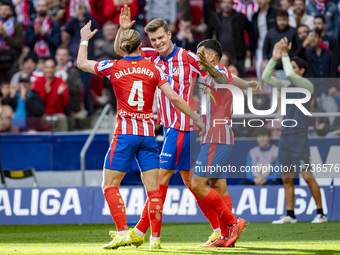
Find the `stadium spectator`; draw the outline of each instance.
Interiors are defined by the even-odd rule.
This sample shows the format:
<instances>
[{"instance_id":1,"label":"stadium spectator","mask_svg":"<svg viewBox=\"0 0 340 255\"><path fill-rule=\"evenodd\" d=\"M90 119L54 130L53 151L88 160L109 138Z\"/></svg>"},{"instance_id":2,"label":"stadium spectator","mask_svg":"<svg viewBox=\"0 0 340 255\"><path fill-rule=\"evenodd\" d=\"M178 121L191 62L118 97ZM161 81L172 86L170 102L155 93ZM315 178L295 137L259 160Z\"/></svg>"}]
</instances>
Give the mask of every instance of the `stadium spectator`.
<instances>
[{"instance_id":1,"label":"stadium spectator","mask_svg":"<svg viewBox=\"0 0 340 255\"><path fill-rule=\"evenodd\" d=\"M44 102L39 96L37 92L31 90L31 85L30 74L26 71L21 72L17 83L11 83L11 93L4 100L4 104L10 105L14 112L14 117L12 121L12 125L19 127L21 131L37 130L41 130L41 126L40 119L43 115L44 111Z\"/></svg>"},{"instance_id":2,"label":"stadium spectator","mask_svg":"<svg viewBox=\"0 0 340 255\"><path fill-rule=\"evenodd\" d=\"M238 67L234 65L229 65L228 68L231 73L236 76L239 77L240 75Z\"/></svg>"},{"instance_id":3,"label":"stadium spectator","mask_svg":"<svg viewBox=\"0 0 340 255\"><path fill-rule=\"evenodd\" d=\"M2 91L0 89L0 132L10 132L12 127L11 123L14 116L14 115L13 111L11 107L2 103L3 97Z\"/></svg>"},{"instance_id":4,"label":"stadium spectator","mask_svg":"<svg viewBox=\"0 0 340 255\"><path fill-rule=\"evenodd\" d=\"M200 41L196 36L192 30L192 20L188 18L182 17L180 20L179 27L179 31L177 35L172 37L172 42L176 44L177 46L193 52L196 52L197 46Z\"/></svg>"},{"instance_id":5,"label":"stadium spectator","mask_svg":"<svg viewBox=\"0 0 340 255\"><path fill-rule=\"evenodd\" d=\"M131 11L131 18L134 19L137 15L139 10L138 1L139 0L105 0L104 3L105 8L102 8L102 15L103 13L107 21L111 21L115 23L115 24L119 24L119 17L121 10L124 6L124 5L128 5ZM162 1L157 0L157 3ZM154 6L150 7L153 8L153 7ZM169 11L169 10L170 9L166 10Z\"/></svg>"},{"instance_id":6,"label":"stadium spectator","mask_svg":"<svg viewBox=\"0 0 340 255\"><path fill-rule=\"evenodd\" d=\"M234 7L233 7L236 12L242 13L248 18L249 22L252 22L252 18L254 14L255 13L257 12L259 8L259 4L255 1L251 0L237 0L235 1L234 2Z\"/></svg>"},{"instance_id":7,"label":"stadium spectator","mask_svg":"<svg viewBox=\"0 0 340 255\"><path fill-rule=\"evenodd\" d=\"M210 207L209 214L204 214L209 221L212 216L218 219L219 225L219 230L213 228L214 232L206 243L201 247L205 248L226 247L232 247L239 236L246 223L245 220L236 217L232 212L232 201L227 189L226 179L228 173L224 171L209 171L213 166L216 170L218 166L221 168L228 165L231 154L234 144L233 135L230 123L226 123L223 125L214 125L216 119L231 119L233 98L231 92L225 89L215 89L215 82L219 84L234 84L242 89L253 87L260 92L261 88L258 82L246 82L234 76L223 66L219 66L218 64L222 55L222 48L219 42L213 39L208 39L199 43L197 51L198 55L197 60L201 71L208 74L204 77L207 91L218 95L223 104L215 105L214 100L207 96L206 106L209 110L204 118L206 127L201 139L201 149L196 162L191 181L191 186L197 201L201 200L208 205L205 207Z\"/></svg>"},{"instance_id":8,"label":"stadium spectator","mask_svg":"<svg viewBox=\"0 0 340 255\"><path fill-rule=\"evenodd\" d=\"M257 77L260 77L260 70L261 64L263 60L263 47L264 41L268 31L276 25L276 16L277 10L274 8L270 7L271 0L258 0L259 8L258 12L256 12L253 16L252 24L254 32L255 32L255 37L254 41L257 45L256 50L256 71Z\"/></svg>"},{"instance_id":9,"label":"stadium spectator","mask_svg":"<svg viewBox=\"0 0 340 255\"><path fill-rule=\"evenodd\" d=\"M176 30L176 15L177 11L176 6L176 1L172 0L147 0L146 7L145 6L146 12L146 23L149 23L151 20L159 18L163 18L167 23L169 27L169 29L173 34Z\"/></svg>"},{"instance_id":10,"label":"stadium spectator","mask_svg":"<svg viewBox=\"0 0 340 255\"><path fill-rule=\"evenodd\" d=\"M301 173L309 187L316 204L317 210L317 214L312 223L319 223L326 222L327 218L323 213L320 189L314 178L310 168L307 168L305 164L309 164L310 160L310 152L308 136L308 116L301 112L297 106L291 104L286 106L287 114L282 118L287 120L292 119L296 120L297 124L293 127L282 127L282 130L279 143L279 159L280 165L288 167L290 170L292 165L296 167ZM314 92L314 86L309 80L303 77L308 69L308 64L300 58L296 57L291 58L287 55L290 49L287 38L285 38L275 44L272 56L262 76L262 80L272 86L280 88L289 87L295 87L307 89L311 94ZM295 171L287 172L283 170L282 176L285 192L285 197L287 212L287 216L282 216L279 220L273 221L273 224L296 223L297 221L294 212L294 179ZM272 74L277 61L282 57L283 67L288 80L283 80L273 77ZM301 98L301 93L288 93L286 98L293 99ZM308 109L311 101L304 103L304 107Z\"/></svg>"},{"instance_id":11,"label":"stadium spectator","mask_svg":"<svg viewBox=\"0 0 340 255\"><path fill-rule=\"evenodd\" d=\"M31 21L35 19L36 12L32 1L30 0L19 0L17 1L13 1L13 4L15 8L16 18L19 24L20 23L22 25L23 29L23 31L26 31L28 25Z\"/></svg>"},{"instance_id":12,"label":"stadium spectator","mask_svg":"<svg viewBox=\"0 0 340 255\"><path fill-rule=\"evenodd\" d=\"M83 2L86 8L91 14L93 17L92 13L93 9L92 7L96 5L95 4L101 5L101 10L103 9L102 7L104 6L103 2L99 0L94 1L86 0L63 0L61 1L66 2L65 10L66 12L66 16L65 21L67 22L70 18L71 17L75 16L75 14L77 11L77 6L79 2ZM101 18L103 18L102 11L101 12ZM104 18L105 20L105 17Z\"/></svg>"},{"instance_id":13,"label":"stadium spectator","mask_svg":"<svg viewBox=\"0 0 340 255\"><path fill-rule=\"evenodd\" d=\"M18 84L19 80L19 78L22 72L26 72L30 75L30 79L32 83L34 82L37 76L34 73L35 69L36 71L38 60L38 58L36 54L37 53L31 52L26 56L24 57L23 61L22 70L14 74L11 79L10 83L13 84Z\"/></svg>"},{"instance_id":14,"label":"stadium spectator","mask_svg":"<svg viewBox=\"0 0 340 255\"><path fill-rule=\"evenodd\" d=\"M268 128L259 128L255 131L256 139L258 145L250 150L247 155L246 168L247 166L247 180L241 184L265 185L280 184L281 175L280 171L275 171L274 167L279 167L278 152L278 147L271 143L271 132ZM270 170L272 166L274 170Z\"/></svg>"},{"instance_id":15,"label":"stadium spectator","mask_svg":"<svg viewBox=\"0 0 340 255\"><path fill-rule=\"evenodd\" d=\"M266 35L263 47L263 60L269 60L273 51L274 45L284 37L288 38L288 41L292 43L291 49L289 53L290 56L294 55L294 53L298 45L298 41L296 29L289 26L288 21L289 23L288 15L287 11L279 10L276 17L276 26L270 29ZM282 62L278 60L276 67L276 74L281 78L285 78L285 72L283 71Z\"/></svg>"},{"instance_id":16,"label":"stadium spectator","mask_svg":"<svg viewBox=\"0 0 340 255\"><path fill-rule=\"evenodd\" d=\"M121 56L114 51L114 43L115 39L118 29L118 25L112 22L113 21L107 21L103 26L103 38L99 38L95 40L94 45L94 59L97 61L108 60L106 59L114 60L118 60L122 58Z\"/></svg>"},{"instance_id":17,"label":"stadium spectator","mask_svg":"<svg viewBox=\"0 0 340 255\"><path fill-rule=\"evenodd\" d=\"M56 66L56 62L52 59L47 59L44 64L43 70L44 76L37 78L33 85L33 90L36 91L43 100L45 104L44 114L44 118L48 121L52 122L52 129L55 131L68 131L68 123L64 108L68 105L70 101L69 90L67 85L62 79L55 76Z\"/></svg>"},{"instance_id":18,"label":"stadium spectator","mask_svg":"<svg viewBox=\"0 0 340 255\"><path fill-rule=\"evenodd\" d=\"M47 2L48 16L52 18L51 19L59 23L60 27L61 26L65 23L66 15L66 2L67 4L68 0L50 0L48 1Z\"/></svg>"},{"instance_id":19,"label":"stadium spectator","mask_svg":"<svg viewBox=\"0 0 340 255\"><path fill-rule=\"evenodd\" d=\"M98 24L88 12L85 5L83 1L79 1L76 5L76 10L73 17L72 15L69 20L65 24L64 30L62 33L62 43L69 48L72 63L74 63L76 59L80 38L79 32L82 27L91 19L92 25L92 29L100 28ZM89 57L93 60L94 52L94 42L90 42L89 49Z\"/></svg>"},{"instance_id":20,"label":"stadium spectator","mask_svg":"<svg viewBox=\"0 0 340 255\"><path fill-rule=\"evenodd\" d=\"M307 7L307 14L315 17L319 15L321 15L325 18L326 24L325 32L326 34L335 38L338 38L339 20L339 11L336 4L333 2L326 0L309 0L309 3Z\"/></svg>"},{"instance_id":21,"label":"stadium spectator","mask_svg":"<svg viewBox=\"0 0 340 255\"><path fill-rule=\"evenodd\" d=\"M122 58L120 55L115 52L114 47L114 43L115 39L118 29L118 25L112 22L113 21L109 21L104 24L103 29L103 37L105 38L100 38L96 40L95 39L94 59L97 61L101 61L109 59L112 60L118 60ZM116 108L117 106L116 97L113 90L112 85L109 79L104 78L104 87L107 95L108 94L109 95L108 99L111 104L113 107L115 112L116 112Z\"/></svg>"},{"instance_id":22,"label":"stadium spectator","mask_svg":"<svg viewBox=\"0 0 340 255\"><path fill-rule=\"evenodd\" d=\"M226 52L223 52L222 55L220 62L220 65L222 65L226 67L230 66L232 63L232 58L230 54Z\"/></svg>"},{"instance_id":23,"label":"stadium spectator","mask_svg":"<svg viewBox=\"0 0 340 255\"><path fill-rule=\"evenodd\" d=\"M70 52L71 58L71 62L74 63L76 59L78 49L81 38L79 32L81 28L91 20L92 28L90 29L98 29L99 25L88 12L83 2L81 0L77 3L75 15L69 19L65 26L63 33L63 44L67 46ZM83 97L84 95L84 105L85 109L88 113L88 115L92 115L92 104L91 99L90 86L91 74L86 72L81 72L81 80L84 86ZM94 59L94 40L90 40L89 45L88 54L90 59Z\"/></svg>"},{"instance_id":24,"label":"stadium spectator","mask_svg":"<svg viewBox=\"0 0 340 255\"><path fill-rule=\"evenodd\" d=\"M18 69L18 62L17 60L21 52L21 48L23 40L23 33L22 26L16 21L11 3L7 2L2 2L4 3L0 3L0 83L4 81L10 81L11 77Z\"/></svg>"},{"instance_id":25,"label":"stadium spectator","mask_svg":"<svg viewBox=\"0 0 340 255\"><path fill-rule=\"evenodd\" d=\"M294 11L293 15L290 15L289 18L289 26L296 28L297 27L302 24L307 25L311 31L312 30L314 29L314 17L310 15L306 14L306 5L304 0L294 0Z\"/></svg>"},{"instance_id":26,"label":"stadium spectator","mask_svg":"<svg viewBox=\"0 0 340 255\"><path fill-rule=\"evenodd\" d=\"M244 77L245 73L245 60L248 50L253 51L255 46L254 41L255 38L253 30L250 23L244 14L235 12L233 9L233 0L222 0L220 6L221 12L212 15L209 20L208 25L207 31L204 38L215 38L221 43L223 51L227 52L231 55L233 60L233 64L238 66L240 70L240 77ZM247 46L246 38L244 31L246 31L249 37L249 46Z\"/></svg>"},{"instance_id":27,"label":"stadium spectator","mask_svg":"<svg viewBox=\"0 0 340 255\"><path fill-rule=\"evenodd\" d=\"M293 15L294 15L294 0L280 0L280 6L282 10L284 10L288 12L289 17Z\"/></svg>"},{"instance_id":28,"label":"stadium spectator","mask_svg":"<svg viewBox=\"0 0 340 255\"><path fill-rule=\"evenodd\" d=\"M153 63L146 60L140 55L142 45L140 36L137 31L129 29L121 33L119 41L120 46L124 53L123 60L95 62L87 59L87 46L88 42L98 30L90 31L91 21L81 30L81 42L77 62L77 66L82 70L100 75L110 75L110 79L118 97L118 106L117 125L112 143L108 151L109 156L105 158L102 189L113 219L117 227L117 232L110 243L102 247L106 249L114 249L131 243L137 246L142 244L137 236L137 244L133 232L128 230L125 205L119 192L119 187L122 179L131 166L131 160L136 157L140 166L141 176L147 192L148 199L148 213L150 220L151 228L150 249L161 249L160 237L163 201L160 191L158 179L159 163L159 156L155 136L152 108L155 91L157 87L168 97L170 101L184 113L192 118L202 132L204 124L180 96L172 90L162 70ZM151 115L151 118L141 118L129 117L127 113L135 115ZM132 74L117 75L122 69L136 71ZM138 100L131 99L138 89ZM147 72L137 72L145 68ZM123 9L127 11L127 5Z\"/></svg>"},{"instance_id":29,"label":"stadium spectator","mask_svg":"<svg viewBox=\"0 0 340 255\"><path fill-rule=\"evenodd\" d=\"M337 85L335 80L330 78L336 78L336 61L333 53L321 47L320 44L322 39L320 30L316 30L314 34L313 32L312 38L309 44L310 48L306 49L305 53L306 59L309 64L310 69L309 76L317 79L313 79L314 83L316 100L318 105L323 111L328 112L337 112L337 107L336 102L334 96L337 92ZM332 125L335 117L329 117L330 126Z\"/></svg>"},{"instance_id":30,"label":"stadium spectator","mask_svg":"<svg viewBox=\"0 0 340 255\"><path fill-rule=\"evenodd\" d=\"M36 7L37 17L28 25L26 33L26 44L37 54L39 58L54 58L57 47L61 44L61 33L59 24L51 19L47 14L47 5L46 0L39 0Z\"/></svg>"},{"instance_id":31,"label":"stadium spectator","mask_svg":"<svg viewBox=\"0 0 340 255\"><path fill-rule=\"evenodd\" d=\"M319 16L315 16L314 21L314 25L316 30L320 30L321 31L322 41L327 47L328 49L334 53L334 55L336 58L337 65L339 65L340 63L340 49L338 41L333 37L326 34L325 30L326 28L325 18L321 15L317 15Z\"/></svg>"},{"instance_id":32,"label":"stadium spectator","mask_svg":"<svg viewBox=\"0 0 340 255\"><path fill-rule=\"evenodd\" d=\"M70 98L70 103L66 106L65 111L68 116L77 117L77 113L81 111L81 101L80 97L81 91L81 86L82 84L79 70L76 68L68 65L70 58L70 54L68 48L64 46L59 46L56 53L56 61L57 63L55 76L63 79L63 80L68 86Z\"/></svg>"}]
</instances>

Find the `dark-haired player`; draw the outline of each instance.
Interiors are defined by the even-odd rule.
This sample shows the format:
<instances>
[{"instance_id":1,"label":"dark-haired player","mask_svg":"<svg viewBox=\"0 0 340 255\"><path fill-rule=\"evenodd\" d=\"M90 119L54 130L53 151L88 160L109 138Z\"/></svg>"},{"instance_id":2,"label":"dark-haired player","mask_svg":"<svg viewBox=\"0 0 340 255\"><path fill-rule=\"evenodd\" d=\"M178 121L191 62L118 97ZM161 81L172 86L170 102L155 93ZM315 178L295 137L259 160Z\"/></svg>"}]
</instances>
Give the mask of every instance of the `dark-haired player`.
<instances>
[{"instance_id":1,"label":"dark-haired player","mask_svg":"<svg viewBox=\"0 0 340 255\"><path fill-rule=\"evenodd\" d=\"M308 135L308 116L304 115L294 104L288 104L286 110L287 114L282 118L295 120L298 124L294 127L282 127L282 131L279 143L279 161L281 166L286 166L291 169L301 170L301 174L308 185L317 207L317 214L312 223L319 223L326 222L327 219L323 212L320 189L308 166L310 162L310 153ZM309 80L303 77L308 69L308 65L305 61L298 57L289 58L288 53L291 46L288 42L287 38L282 38L274 47L272 56L262 76L262 80L271 86L279 88L288 87L297 87L306 89L312 94L314 91L314 86ZM285 192L285 199L287 210L287 215L283 216L278 220L273 221L272 224L296 223L297 221L294 212L294 171L290 172L282 172L282 176ZM283 67L288 80L284 80L273 77L272 73L278 59L282 59ZM287 98L292 99L302 98L301 93L287 93ZM310 105L310 100L303 106L308 109Z\"/></svg>"},{"instance_id":2,"label":"dark-haired player","mask_svg":"<svg viewBox=\"0 0 340 255\"><path fill-rule=\"evenodd\" d=\"M200 70L209 74L205 77L205 92L218 98L214 100L209 96L207 96L206 103L206 115L203 115L206 126L206 129L202 136L202 144L200 153L199 153L191 182L191 186L196 195L212 208L218 220L221 233L213 234L215 238L203 245L203 248L224 247L234 246L233 245L239 236L246 223L245 220L236 217L232 212L232 202L227 189L226 181L227 173L217 169L227 166L234 144L233 134L230 123L232 112L232 106L233 96L229 89L217 87L217 84L222 84L235 85L243 89L254 86L257 91L262 91L258 82L247 82L233 76L227 68L219 64L222 54L222 49L220 43L213 39L208 39L201 42L198 46L198 60ZM217 119L227 120L227 122L220 124L215 124ZM205 103L201 100L201 105Z\"/></svg>"}]
</instances>

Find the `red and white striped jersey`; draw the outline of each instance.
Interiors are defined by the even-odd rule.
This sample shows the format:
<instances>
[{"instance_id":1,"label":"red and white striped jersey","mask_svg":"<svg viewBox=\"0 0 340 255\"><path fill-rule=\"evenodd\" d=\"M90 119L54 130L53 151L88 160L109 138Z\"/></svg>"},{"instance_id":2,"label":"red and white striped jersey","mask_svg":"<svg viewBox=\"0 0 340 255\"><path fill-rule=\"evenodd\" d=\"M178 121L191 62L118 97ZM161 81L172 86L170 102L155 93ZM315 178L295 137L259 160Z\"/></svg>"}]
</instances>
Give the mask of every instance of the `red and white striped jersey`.
<instances>
[{"instance_id":1,"label":"red and white striped jersey","mask_svg":"<svg viewBox=\"0 0 340 255\"><path fill-rule=\"evenodd\" d=\"M250 22L252 21L252 17L254 13L258 11L259 7L258 3L252 0L248 3L243 2L245 1L239 0L234 0L234 7L233 7L236 12L242 13L247 17Z\"/></svg>"},{"instance_id":2,"label":"red and white striped jersey","mask_svg":"<svg viewBox=\"0 0 340 255\"><path fill-rule=\"evenodd\" d=\"M196 60L196 54L174 45L174 48L171 54L165 59L153 48L142 48L141 55L161 68L168 77L169 82L174 91L185 100L190 107L192 104L192 97L193 89L196 79L198 73L201 73ZM179 110L175 108L160 90L158 90L158 123L167 128L171 127L178 130L185 131L191 131L196 129L192 120Z\"/></svg>"},{"instance_id":3,"label":"red and white striped jersey","mask_svg":"<svg viewBox=\"0 0 340 255\"><path fill-rule=\"evenodd\" d=\"M107 60L95 63L95 70L98 75L105 76L110 79L117 99L117 123L115 131L115 135L121 134L147 136L155 136L154 126L155 127L152 108L155 90L167 82L165 75L161 69L149 61L144 59L140 56L136 57L125 57L122 59L117 61L113 60Z\"/></svg>"},{"instance_id":4,"label":"red and white striped jersey","mask_svg":"<svg viewBox=\"0 0 340 255\"><path fill-rule=\"evenodd\" d=\"M203 115L203 119L206 126L205 132L203 134L201 140L201 144L208 143L227 144L234 145L234 136L230 124L232 112L232 101L233 99L232 94L229 89L225 88L221 88L215 89L215 83L213 79L209 74L203 78L205 78L205 85L202 90L201 97L201 108L203 107L204 101L206 106L206 114ZM228 84L232 85L234 84L232 76L229 70L225 67L221 65L218 65L214 67L219 70L224 76L228 78ZM206 100L202 98L205 96Z\"/></svg>"}]
</instances>

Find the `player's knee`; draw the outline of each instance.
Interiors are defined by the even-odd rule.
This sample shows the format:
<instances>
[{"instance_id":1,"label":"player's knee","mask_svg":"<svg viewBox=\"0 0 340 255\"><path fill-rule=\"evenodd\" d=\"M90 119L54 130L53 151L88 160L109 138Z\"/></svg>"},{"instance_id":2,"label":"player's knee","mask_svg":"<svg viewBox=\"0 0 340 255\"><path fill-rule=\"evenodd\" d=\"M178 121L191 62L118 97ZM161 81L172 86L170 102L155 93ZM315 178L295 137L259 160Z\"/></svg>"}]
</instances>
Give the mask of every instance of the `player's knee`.
<instances>
[{"instance_id":1,"label":"player's knee","mask_svg":"<svg viewBox=\"0 0 340 255\"><path fill-rule=\"evenodd\" d=\"M196 178L192 178L194 179L191 179L190 185L192 190L195 194L198 194L200 190L200 185Z\"/></svg>"},{"instance_id":2,"label":"player's knee","mask_svg":"<svg viewBox=\"0 0 340 255\"><path fill-rule=\"evenodd\" d=\"M283 184L286 185L294 185L294 178L282 178Z\"/></svg>"},{"instance_id":3,"label":"player's knee","mask_svg":"<svg viewBox=\"0 0 340 255\"><path fill-rule=\"evenodd\" d=\"M309 185L313 184L315 181L316 180L312 177L304 177L305 182Z\"/></svg>"}]
</instances>

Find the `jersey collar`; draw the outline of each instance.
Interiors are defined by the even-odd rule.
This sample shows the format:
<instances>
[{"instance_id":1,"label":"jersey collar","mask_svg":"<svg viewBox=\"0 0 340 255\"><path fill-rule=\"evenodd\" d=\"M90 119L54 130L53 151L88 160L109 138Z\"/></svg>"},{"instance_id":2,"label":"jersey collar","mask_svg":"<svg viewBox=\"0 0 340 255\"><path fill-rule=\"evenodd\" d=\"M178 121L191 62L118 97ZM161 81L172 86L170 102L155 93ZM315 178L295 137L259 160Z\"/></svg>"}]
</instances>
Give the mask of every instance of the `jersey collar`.
<instances>
[{"instance_id":1,"label":"jersey collar","mask_svg":"<svg viewBox=\"0 0 340 255\"><path fill-rule=\"evenodd\" d=\"M174 48L172 52L166 57L166 59L163 58L161 54L160 53L160 58L164 61L166 61L171 58L174 57L178 50L178 48L176 44L174 44Z\"/></svg>"},{"instance_id":2,"label":"jersey collar","mask_svg":"<svg viewBox=\"0 0 340 255\"><path fill-rule=\"evenodd\" d=\"M130 61L134 61L143 59L143 57L141 56L126 56L122 59Z\"/></svg>"}]
</instances>

